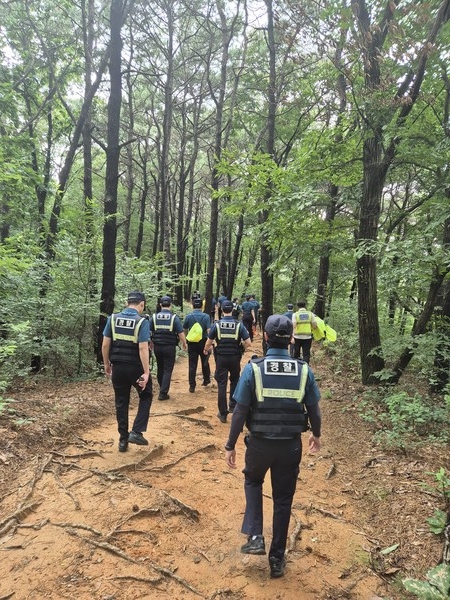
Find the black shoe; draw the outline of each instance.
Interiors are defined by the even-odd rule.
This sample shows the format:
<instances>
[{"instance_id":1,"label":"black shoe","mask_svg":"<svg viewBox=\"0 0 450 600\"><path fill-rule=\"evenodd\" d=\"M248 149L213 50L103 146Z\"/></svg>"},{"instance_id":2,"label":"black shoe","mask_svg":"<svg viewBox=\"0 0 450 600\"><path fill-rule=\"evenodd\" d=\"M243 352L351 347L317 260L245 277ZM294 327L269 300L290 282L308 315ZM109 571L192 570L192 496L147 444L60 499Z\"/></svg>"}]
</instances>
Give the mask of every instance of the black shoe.
<instances>
[{"instance_id":1,"label":"black shoe","mask_svg":"<svg viewBox=\"0 0 450 600\"><path fill-rule=\"evenodd\" d=\"M126 440L121 440L120 439L118 448L119 452L126 452L128 449L128 441Z\"/></svg>"},{"instance_id":2,"label":"black shoe","mask_svg":"<svg viewBox=\"0 0 450 600\"><path fill-rule=\"evenodd\" d=\"M255 555L264 555L266 554L264 538L261 534L256 536L248 536L248 540L241 548L241 553Z\"/></svg>"},{"instance_id":3,"label":"black shoe","mask_svg":"<svg viewBox=\"0 0 450 600\"><path fill-rule=\"evenodd\" d=\"M158 400L162 401L165 400L169 400L170 398L169 394L160 393L158 399Z\"/></svg>"},{"instance_id":4,"label":"black shoe","mask_svg":"<svg viewBox=\"0 0 450 600\"><path fill-rule=\"evenodd\" d=\"M210 385L211 382L209 381L203 381L202 386L205 387L209 385Z\"/></svg>"},{"instance_id":5,"label":"black shoe","mask_svg":"<svg viewBox=\"0 0 450 600\"><path fill-rule=\"evenodd\" d=\"M148 442L141 433L137 433L133 431L131 431L129 435L128 442L131 443L139 445L148 445Z\"/></svg>"},{"instance_id":6,"label":"black shoe","mask_svg":"<svg viewBox=\"0 0 450 600\"><path fill-rule=\"evenodd\" d=\"M274 557L270 557L269 560L270 570L270 574L271 578L278 578L283 576L286 565L286 561L285 557L281 558Z\"/></svg>"},{"instance_id":7,"label":"black shoe","mask_svg":"<svg viewBox=\"0 0 450 600\"><path fill-rule=\"evenodd\" d=\"M227 421L227 414L223 414L219 412L218 411L217 416L222 423L226 423Z\"/></svg>"},{"instance_id":8,"label":"black shoe","mask_svg":"<svg viewBox=\"0 0 450 600\"><path fill-rule=\"evenodd\" d=\"M195 393L195 386L190 386L189 388L189 392L191 393Z\"/></svg>"}]
</instances>

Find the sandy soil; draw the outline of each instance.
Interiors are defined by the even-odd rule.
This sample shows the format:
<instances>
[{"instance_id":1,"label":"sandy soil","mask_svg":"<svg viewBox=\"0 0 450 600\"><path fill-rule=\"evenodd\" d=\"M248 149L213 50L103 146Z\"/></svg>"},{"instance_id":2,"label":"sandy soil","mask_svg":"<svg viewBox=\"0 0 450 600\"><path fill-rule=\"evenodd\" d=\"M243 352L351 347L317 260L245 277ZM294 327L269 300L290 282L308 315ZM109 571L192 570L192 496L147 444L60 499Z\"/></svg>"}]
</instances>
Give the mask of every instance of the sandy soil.
<instances>
[{"instance_id":1,"label":"sandy soil","mask_svg":"<svg viewBox=\"0 0 450 600\"><path fill-rule=\"evenodd\" d=\"M363 390L352 373L340 378L333 373L333 362L323 349L316 346L312 363L323 395L322 406L324 419L323 448L319 455L304 455L293 507L285 578L270 580L267 558L239 554L245 538L240 532L244 503L242 469L231 470L226 467L223 448L230 424L221 424L217 417L217 388L199 386L195 394L188 393L186 356L178 359L168 401L160 402L155 394L147 437L151 443L146 447L130 445L128 453L118 453L112 387L102 380L61 385L36 380L16 394L15 415L0 415L0 600L71 599L80 600L195 599L276 599L295 600L408 598L394 579L408 575L416 576L425 567L436 565L442 543L428 531L426 519L438 505L438 499L423 492L420 482L439 466L432 448L412 457L389 456L373 445L370 434L357 416L354 400ZM265 484L265 526L266 544L271 538L271 492L269 479ZM238 466L243 466L244 450L242 435L237 446ZM252 352L260 353L261 338L255 337ZM137 395L132 399L131 419L136 409ZM399 547L387 554L382 551L397 543Z\"/></svg>"}]
</instances>

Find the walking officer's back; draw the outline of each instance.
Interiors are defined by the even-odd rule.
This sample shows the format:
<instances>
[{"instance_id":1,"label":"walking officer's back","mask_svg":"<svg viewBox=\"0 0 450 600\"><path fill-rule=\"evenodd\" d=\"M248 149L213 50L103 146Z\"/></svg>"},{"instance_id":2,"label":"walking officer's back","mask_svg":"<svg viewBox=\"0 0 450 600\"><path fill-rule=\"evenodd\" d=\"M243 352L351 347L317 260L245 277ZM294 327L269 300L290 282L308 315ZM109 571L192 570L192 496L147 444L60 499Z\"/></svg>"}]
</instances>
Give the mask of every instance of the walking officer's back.
<instances>
[{"instance_id":1,"label":"walking officer's back","mask_svg":"<svg viewBox=\"0 0 450 600\"><path fill-rule=\"evenodd\" d=\"M306 362L291 358L288 349L292 337L293 325L290 319L283 315L272 315L266 321L264 334L268 348L266 357L253 359L245 366L234 393L235 405L228 441L225 446L227 465L236 469L236 457L235 444L246 423L250 433L245 438L246 448L244 469L246 505L241 532L248 536L247 541L241 548L241 553L257 555L266 554L263 532L263 504L262 487L266 473L270 469L273 504L272 540L269 552L270 577L282 577L286 564L285 553L292 503L296 487L302 453L302 443L301 434L310 426L312 430L309 440L309 450L314 452L320 449L321 416L318 403L320 395L313 373Z\"/></svg>"},{"instance_id":2,"label":"walking officer's back","mask_svg":"<svg viewBox=\"0 0 450 600\"><path fill-rule=\"evenodd\" d=\"M147 441L142 434L147 428L152 400L152 385L149 364L149 323L146 317L141 315L145 307L145 295L137 290L129 293L127 301L127 307L119 313L111 315L108 319L103 332L102 352L106 376L111 377L115 395L116 416L118 425L119 439L119 452L125 452L128 448L128 442L140 445L149 445ZM139 407L130 433L129 431L129 407L131 387L135 388L139 394Z\"/></svg>"},{"instance_id":3,"label":"walking officer's back","mask_svg":"<svg viewBox=\"0 0 450 600\"><path fill-rule=\"evenodd\" d=\"M160 388L158 400L168 400L172 373L174 368L176 357L176 349L179 339L182 343L183 350L187 350L187 345L184 332L180 318L171 310L172 300L168 295L161 298L161 309L159 313L154 314L150 323L151 339L157 364L157 378Z\"/></svg>"},{"instance_id":4,"label":"walking officer's back","mask_svg":"<svg viewBox=\"0 0 450 600\"><path fill-rule=\"evenodd\" d=\"M218 417L222 423L226 423L228 412L232 412L234 407L233 394L236 385L240 374L240 364L243 351L251 345L249 333L243 324L232 316L233 304L229 299L222 302L222 318L213 324L209 331L207 340L204 349L204 353L207 354L212 346L214 341L216 342L215 352L216 366L215 378L218 385ZM227 384L228 374L230 381L229 404L229 410L227 406Z\"/></svg>"}]
</instances>

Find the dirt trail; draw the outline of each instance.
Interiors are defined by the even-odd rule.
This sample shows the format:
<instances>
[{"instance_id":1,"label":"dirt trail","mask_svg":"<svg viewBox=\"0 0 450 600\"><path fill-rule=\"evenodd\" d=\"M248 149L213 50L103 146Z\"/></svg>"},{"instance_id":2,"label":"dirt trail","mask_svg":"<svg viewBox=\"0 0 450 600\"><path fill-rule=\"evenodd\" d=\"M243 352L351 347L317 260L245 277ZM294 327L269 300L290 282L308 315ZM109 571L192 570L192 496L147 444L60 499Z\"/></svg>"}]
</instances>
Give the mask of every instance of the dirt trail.
<instances>
[{"instance_id":1,"label":"dirt trail","mask_svg":"<svg viewBox=\"0 0 450 600\"><path fill-rule=\"evenodd\" d=\"M150 441L148 448L130 445L128 453L118 453L112 387L102 382L72 384L46 393L49 416L56 405L70 409L75 401L80 407L88 403L99 408L99 415L91 414L81 427L62 433L48 428L44 437L52 436L51 452L33 448L27 464L0 499L0 600L67 599L78 600L195 599L259 599L313 600L345 598L375 600L386 592L383 582L368 566L368 548L373 544L360 511L354 483L355 465L350 464L353 416L325 397L321 400L324 418L323 449L319 455L304 455L294 504L288 546L288 563L285 578L270 580L267 558L242 555L238 550L245 539L240 530L244 504L242 469L232 471L226 467L223 448L229 427L217 419L216 389L198 386L195 394L188 393L186 357L176 364L169 401L154 400L147 437ZM270 481L265 482L265 536L270 541L271 521ZM318 362L314 368L323 394L330 380ZM244 451L242 435L237 446L238 467L243 465ZM357 451L360 463L372 451L359 445ZM28 403L42 393L38 391L28 393ZM137 397L133 397L130 417L135 413Z\"/></svg>"}]
</instances>

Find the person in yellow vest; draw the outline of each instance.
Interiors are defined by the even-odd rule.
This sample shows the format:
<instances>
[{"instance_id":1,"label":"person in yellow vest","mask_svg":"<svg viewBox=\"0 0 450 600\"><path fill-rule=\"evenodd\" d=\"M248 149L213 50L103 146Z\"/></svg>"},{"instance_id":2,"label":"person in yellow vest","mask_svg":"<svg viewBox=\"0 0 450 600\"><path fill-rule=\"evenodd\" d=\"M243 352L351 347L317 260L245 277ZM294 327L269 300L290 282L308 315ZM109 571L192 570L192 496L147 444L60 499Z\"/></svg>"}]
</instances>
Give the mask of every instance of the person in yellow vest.
<instances>
[{"instance_id":1,"label":"person in yellow vest","mask_svg":"<svg viewBox=\"0 0 450 600\"><path fill-rule=\"evenodd\" d=\"M297 302L298 311L293 313L292 318L293 325L294 349L294 358L300 358L309 364L310 360L311 347L312 343L312 331L317 328L317 325L314 313L311 312L306 309L306 303L302 301ZM302 355L300 357L300 350Z\"/></svg>"}]
</instances>

